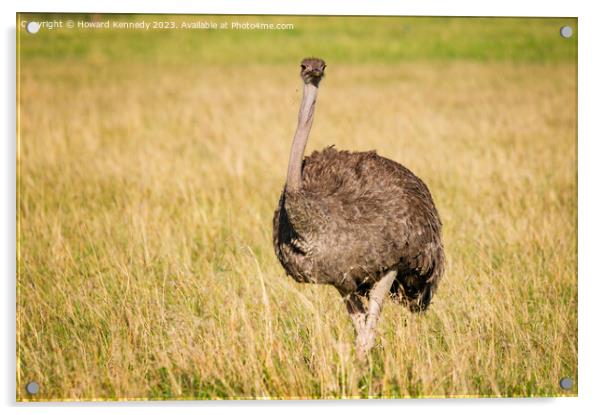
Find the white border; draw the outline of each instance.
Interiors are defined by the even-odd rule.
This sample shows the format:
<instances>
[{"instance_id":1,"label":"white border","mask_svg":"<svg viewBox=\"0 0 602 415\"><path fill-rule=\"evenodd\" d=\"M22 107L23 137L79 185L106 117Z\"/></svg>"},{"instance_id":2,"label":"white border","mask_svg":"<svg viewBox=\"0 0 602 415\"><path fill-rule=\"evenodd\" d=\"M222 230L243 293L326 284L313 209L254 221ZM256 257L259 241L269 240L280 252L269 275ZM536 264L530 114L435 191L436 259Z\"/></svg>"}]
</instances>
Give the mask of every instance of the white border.
<instances>
[{"instance_id":1,"label":"white border","mask_svg":"<svg viewBox=\"0 0 602 415\"><path fill-rule=\"evenodd\" d=\"M116 414L141 412L158 414L173 406L180 413L248 411L265 414L286 412L293 414L317 411L344 411L348 413L363 413L367 411L417 411L429 413L495 413L545 411L549 413L564 413L568 411L591 412L602 407L602 394L597 390L602 375L600 353L602 346L600 331L602 271L598 265L602 219L602 206L600 194L602 171L600 162L602 133L600 126L600 75L602 71L599 42L602 37L602 23L595 9L595 2L586 0L531 2L520 0L507 0L495 3L464 0L446 1L419 0L398 2L376 0L327 4L324 0L280 1L259 1L241 0L196 2L179 0L169 2L98 0L84 2L56 0L52 1L22 1L17 4L2 3L2 75L0 79L4 95L0 103L4 136L0 142L2 186L0 209L2 236L0 240L0 260L2 264L2 325L0 390L2 397L1 403L7 413L79 413L83 410L92 413L104 413L108 410ZM231 402L208 402L85 404L15 404L15 310L15 139L15 15L16 11L171 13L240 14L444 15L465 16L577 16L579 20L579 328L579 398L547 399L408 400L403 401Z\"/></svg>"}]
</instances>

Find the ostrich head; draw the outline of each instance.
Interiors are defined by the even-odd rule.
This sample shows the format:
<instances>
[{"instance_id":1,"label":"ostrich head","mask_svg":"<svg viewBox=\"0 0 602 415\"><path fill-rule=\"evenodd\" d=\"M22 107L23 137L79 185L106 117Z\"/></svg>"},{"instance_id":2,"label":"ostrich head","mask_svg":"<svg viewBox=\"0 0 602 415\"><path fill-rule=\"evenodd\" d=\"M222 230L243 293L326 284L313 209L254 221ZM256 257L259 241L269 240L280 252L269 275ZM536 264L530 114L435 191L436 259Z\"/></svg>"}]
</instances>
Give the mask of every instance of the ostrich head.
<instances>
[{"instance_id":1,"label":"ostrich head","mask_svg":"<svg viewBox=\"0 0 602 415\"><path fill-rule=\"evenodd\" d=\"M317 58L305 58L301 63L301 70L300 75L305 84L312 84L317 87L320 81L324 75L326 64L323 59Z\"/></svg>"}]
</instances>

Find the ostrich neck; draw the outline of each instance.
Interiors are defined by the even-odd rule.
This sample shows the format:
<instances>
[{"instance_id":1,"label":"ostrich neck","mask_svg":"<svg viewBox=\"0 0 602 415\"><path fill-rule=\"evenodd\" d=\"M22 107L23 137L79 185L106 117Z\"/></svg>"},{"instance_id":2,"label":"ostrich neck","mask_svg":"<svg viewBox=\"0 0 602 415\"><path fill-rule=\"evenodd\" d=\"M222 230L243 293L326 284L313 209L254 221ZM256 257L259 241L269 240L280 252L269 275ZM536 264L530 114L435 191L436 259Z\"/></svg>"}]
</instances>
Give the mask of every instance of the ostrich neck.
<instances>
[{"instance_id":1,"label":"ostrich neck","mask_svg":"<svg viewBox=\"0 0 602 415\"><path fill-rule=\"evenodd\" d=\"M301 186L301 178L303 157L313 120L314 109L317 96L318 87L310 83L304 84L303 97L298 118L298 123L291 148L286 185L286 191L291 192L298 191Z\"/></svg>"}]
</instances>

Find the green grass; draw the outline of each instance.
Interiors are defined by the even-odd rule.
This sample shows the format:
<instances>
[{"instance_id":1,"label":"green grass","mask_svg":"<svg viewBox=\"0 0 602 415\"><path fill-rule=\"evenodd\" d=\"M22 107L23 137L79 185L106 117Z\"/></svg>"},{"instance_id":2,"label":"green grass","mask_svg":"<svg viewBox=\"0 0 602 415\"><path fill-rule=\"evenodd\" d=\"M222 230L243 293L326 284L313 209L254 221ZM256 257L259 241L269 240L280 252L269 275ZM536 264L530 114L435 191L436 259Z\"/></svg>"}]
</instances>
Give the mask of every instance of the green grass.
<instances>
[{"instance_id":1,"label":"green grass","mask_svg":"<svg viewBox=\"0 0 602 415\"><path fill-rule=\"evenodd\" d=\"M571 25L577 33L577 18L440 18L418 17L334 17L266 16L117 16L101 15L97 20L148 21L172 20L178 23L187 21L294 23L294 30L116 30L66 29L44 30L35 35L24 34L21 39L21 58L44 58L56 60L77 60L107 62L136 62L174 64L198 63L219 64L284 64L300 60L299 56L313 55L320 56L332 63L385 63L392 64L418 60L435 60L466 59L480 61L517 61L540 62L575 61L577 51L577 36L567 39L560 38L559 33L560 26ZM91 20L90 16L74 15L25 15L21 18L28 21L39 19L50 20L58 19Z\"/></svg>"},{"instance_id":2,"label":"green grass","mask_svg":"<svg viewBox=\"0 0 602 415\"><path fill-rule=\"evenodd\" d=\"M35 36L20 33L18 185L18 329L17 400L407 397L442 396L552 396L577 394L577 263L576 42L559 37L557 27L574 19L515 19L373 18L367 19L271 17L300 25L298 33L223 33L41 32ZM322 55L328 62L308 151L329 145L356 150L372 149L409 167L429 185L443 221L448 268L428 313L418 316L387 302L368 368L355 361L352 327L338 293L331 287L298 284L285 275L271 248L271 219L283 184L299 98L298 61L308 54ZM407 48L391 42L400 24L409 26ZM561 391L557 382L566 375L576 380L573 391ZM23 391L29 380L40 382L40 394L33 398Z\"/></svg>"}]
</instances>

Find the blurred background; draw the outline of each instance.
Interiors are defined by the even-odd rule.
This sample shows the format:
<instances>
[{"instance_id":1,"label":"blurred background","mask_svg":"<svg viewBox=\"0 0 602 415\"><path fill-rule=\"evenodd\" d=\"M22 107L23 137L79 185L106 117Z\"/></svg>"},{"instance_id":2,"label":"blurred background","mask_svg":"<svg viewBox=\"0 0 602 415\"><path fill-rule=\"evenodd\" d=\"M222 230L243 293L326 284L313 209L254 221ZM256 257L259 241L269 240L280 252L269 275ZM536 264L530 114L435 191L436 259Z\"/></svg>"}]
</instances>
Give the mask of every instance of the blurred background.
<instances>
[{"instance_id":1,"label":"blurred background","mask_svg":"<svg viewBox=\"0 0 602 415\"><path fill-rule=\"evenodd\" d=\"M161 15L85 15L21 14L21 19L28 21L44 21L63 20L64 29L42 29L35 36L27 35L22 29L20 59L76 60L90 63L137 62L148 64L289 64L307 55L325 56L333 64L349 63L360 64L390 64L419 60L448 60L554 62L575 60L577 53L577 22L575 18L473 18L419 17L261 16ZM176 29L117 29L113 29L113 22L155 22L161 27L168 27L173 23ZM292 24L294 28L272 29L232 29L246 24ZM78 29L78 22L101 22L111 21L110 29ZM570 39L559 41L560 26L571 25L575 31ZM217 29L184 29L181 24L199 25L213 22ZM66 20L74 21L74 29L66 29ZM219 29L224 22L228 29Z\"/></svg>"}]
</instances>

